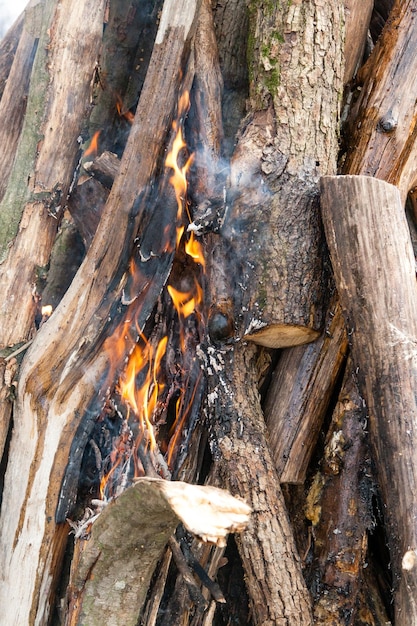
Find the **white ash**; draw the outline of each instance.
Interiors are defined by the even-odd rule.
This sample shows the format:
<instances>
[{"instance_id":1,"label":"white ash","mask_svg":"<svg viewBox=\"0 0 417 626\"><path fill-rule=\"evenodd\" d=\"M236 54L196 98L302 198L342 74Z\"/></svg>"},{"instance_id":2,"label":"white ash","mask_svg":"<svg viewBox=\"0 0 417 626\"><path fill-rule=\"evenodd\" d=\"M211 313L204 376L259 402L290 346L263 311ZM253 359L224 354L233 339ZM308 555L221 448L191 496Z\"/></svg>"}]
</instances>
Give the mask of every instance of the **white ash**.
<instances>
[{"instance_id":1,"label":"white ash","mask_svg":"<svg viewBox=\"0 0 417 626\"><path fill-rule=\"evenodd\" d=\"M245 332L245 335L249 335L253 333L255 331L257 331L267 326L267 323L260 320L254 319L252 319L250 323Z\"/></svg>"}]
</instances>

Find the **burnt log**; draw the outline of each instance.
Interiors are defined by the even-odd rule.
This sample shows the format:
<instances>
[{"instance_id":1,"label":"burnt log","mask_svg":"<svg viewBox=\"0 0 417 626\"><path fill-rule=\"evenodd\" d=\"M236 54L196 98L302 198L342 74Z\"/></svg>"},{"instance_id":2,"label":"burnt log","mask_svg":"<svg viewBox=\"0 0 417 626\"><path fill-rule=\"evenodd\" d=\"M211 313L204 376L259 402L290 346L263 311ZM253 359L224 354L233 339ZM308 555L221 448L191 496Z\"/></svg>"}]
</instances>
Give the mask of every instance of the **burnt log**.
<instances>
[{"instance_id":1,"label":"burnt log","mask_svg":"<svg viewBox=\"0 0 417 626\"><path fill-rule=\"evenodd\" d=\"M75 495L77 476L68 477L71 487L64 481L62 499L60 494L74 434L101 384L105 384L105 375L108 369L108 358L101 349L104 337L101 333L115 314L127 279L125 272L130 251L146 206L150 184L159 165L176 104L178 90L183 79L198 5L187 3L187 12L182 4L166 2L142 94L118 176L114 184L92 245L74 281L52 317L42 326L25 358L20 377L19 396L15 406L15 424L5 482L1 520L3 530L1 540L2 574L1 594L11 616L4 615L5 620L30 624L48 620L67 529L63 522ZM160 273L153 289L146 292L148 300L142 315L146 320L164 283L164 275ZM91 26L90 20L80 18L71 5L71 17ZM160 106L159 93L165 87L164 107ZM12 603L11 598L19 589L19 600ZM108 233L118 231L120 238L108 237ZM21 511L11 518L8 513L12 509ZM29 430L32 434L29 447L26 441ZM173 77L167 86L165 81L167 75ZM61 18L66 19L61 7ZM162 89L156 89L159 80ZM54 370L49 366L53 360Z\"/></svg>"},{"instance_id":2,"label":"burnt log","mask_svg":"<svg viewBox=\"0 0 417 626\"><path fill-rule=\"evenodd\" d=\"M366 176L345 176L322 178L322 196L323 218L338 290L352 345L352 352L363 394L367 404L372 442L384 504L384 516L386 520L394 581L396 625L409 624L417 620L417 609L415 592L417 579L417 560L415 554L417 543L417 513L414 495L416 489L417 469L414 452L417 438L415 382L417 374L415 348L417 337L417 296L414 255L400 194L397 188L382 181Z\"/></svg>"}]
</instances>

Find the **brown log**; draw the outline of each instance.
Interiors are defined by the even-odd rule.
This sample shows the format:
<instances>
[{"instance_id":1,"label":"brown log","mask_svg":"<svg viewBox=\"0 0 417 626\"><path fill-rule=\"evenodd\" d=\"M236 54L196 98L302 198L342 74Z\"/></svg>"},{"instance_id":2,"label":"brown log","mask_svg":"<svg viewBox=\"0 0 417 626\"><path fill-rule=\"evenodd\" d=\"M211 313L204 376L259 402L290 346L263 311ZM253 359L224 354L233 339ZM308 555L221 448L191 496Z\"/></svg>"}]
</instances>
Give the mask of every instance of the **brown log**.
<instances>
[{"instance_id":1,"label":"brown log","mask_svg":"<svg viewBox=\"0 0 417 626\"><path fill-rule=\"evenodd\" d=\"M355 364L359 370L359 377L369 413L370 429L381 489L385 506L384 513L386 520L394 581L396 625L413 624L417 619L416 587L417 579L417 507L414 495L417 488L417 465L414 451L417 443L417 411L415 391L417 372L415 345L417 338L417 294L414 256L399 190L383 181L364 176L345 176L322 178L322 195L323 217L341 304L346 316Z\"/></svg>"},{"instance_id":2,"label":"brown log","mask_svg":"<svg viewBox=\"0 0 417 626\"><path fill-rule=\"evenodd\" d=\"M306 625L312 623L310 600L303 578L302 572L277 474L268 448L264 420L257 390L256 347L239 344L226 350L209 349L207 367L218 373L208 395L211 418L211 448L215 463L214 473L216 484L223 486L249 503L253 511L250 525L245 533L237 542L245 573L254 623L271 626L277 624Z\"/></svg>"},{"instance_id":3,"label":"brown log","mask_svg":"<svg viewBox=\"0 0 417 626\"><path fill-rule=\"evenodd\" d=\"M348 83L356 73L363 58L368 31L374 4L373 0L345 0L345 35L344 54L345 58L344 79L344 84Z\"/></svg>"},{"instance_id":4,"label":"brown log","mask_svg":"<svg viewBox=\"0 0 417 626\"><path fill-rule=\"evenodd\" d=\"M312 524L314 579L313 591L314 601L314 616L317 624L332 626L336 624L353 624L357 620L360 607L358 600L362 584L362 575L367 547L367 532L371 525L370 502L371 496L370 461L366 462L366 433L367 421L363 401L358 390L351 359L349 358L343 383L326 438L325 448L320 467L313 480L307 500L306 515Z\"/></svg>"},{"instance_id":5,"label":"brown log","mask_svg":"<svg viewBox=\"0 0 417 626\"><path fill-rule=\"evenodd\" d=\"M239 139L231 164L231 207L225 223L225 236L230 239L237 262L230 274L236 278L232 289L236 314L242 317L239 333L246 338L268 347L283 347L305 343L317 338L323 322L324 311L323 240L318 210L318 180L321 173L335 173L338 144L337 139L338 95L342 87L342 33L343 9L333 3L317 3L310 1L301 5L292 3L286 7L259 2L250 12L249 56L250 92L250 114ZM299 246L299 234L303 232L303 247ZM323 55L313 53L313 48L323 50Z\"/></svg>"},{"instance_id":6,"label":"brown log","mask_svg":"<svg viewBox=\"0 0 417 626\"><path fill-rule=\"evenodd\" d=\"M324 332L318 340L306 346L301 346L283 351L273 375L266 399L264 411L268 428L270 448L281 483L304 483L309 463L313 454L332 394L339 377L340 370L345 360L348 345L342 312L337 300L333 298Z\"/></svg>"},{"instance_id":7,"label":"brown log","mask_svg":"<svg viewBox=\"0 0 417 626\"><path fill-rule=\"evenodd\" d=\"M54 19L55 0L49 0L45 4L43 16L38 15L39 4L26 12L25 31L21 36L22 55L35 46L36 51L24 125L5 194L0 204L0 289L2 293L1 308L0 349L28 340L33 332L38 295L36 291L37 276L47 266L61 213L61 206L68 193L73 178L79 147L78 139L85 116L89 110L89 87L101 35L103 19L97 4L86 0L77 4L76 12L68 3L64 4ZM2 453L9 422L10 407L4 403L0 408L0 452ZM3 110L2 128L8 125L9 113ZM74 28L79 32L83 52L80 51L80 42L72 35ZM71 91L72 99L67 98L67 90ZM66 123L62 124L62 116L66 116ZM20 56L16 55L17 69ZM44 116L39 114L39 110L44 111Z\"/></svg>"},{"instance_id":8,"label":"brown log","mask_svg":"<svg viewBox=\"0 0 417 626\"><path fill-rule=\"evenodd\" d=\"M11 67L13 63L14 57L23 29L24 13L22 13L9 29L0 42L0 101L3 94L6 82L8 78Z\"/></svg>"},{"instance_id":9,"label":"brown log","mask_svg":"<svg viewBox=\"0 0 417 626\"><path fill-rule=\"evenodd\" d=\"M350 174L359 174L378 177L398 186L401 192L403 203L409 190L416 185L417 155L415 148L417 105L411 82L417 71L417 59L415 53L417 42L416 14L417 4L414 0L396 0L382 34L361 73L364 78L358 100L350 115L352 122L347 129L346 159L343 166L343 172Z\"/></svg>"},{"instance_id":10,"label":"brown log","mask_svg":"<svg viewBox=\"0 0 417 626\"><path fill-rule=\"evenodd\" d=\"M178 482L169 482L158 479L142 478L104 508L97 518L92 518L76 529L77 539L68 593L68 610L66 621L67 626L117 623L126 626L136 626L155 567L170 536L180 522L204 540L220 545L224 544L228 533L243 531L249 520L250 508L243 502L233 497L224 490Z\"/></svg>"},{"instance_id":11,"label":"brown log","mask_svg":"<svg viewBox=\"0 0 417 626\"><path fill-rule=\"evenodd\" d=\"M72 438L108 369L108 357L100 351L102 340L100 334L114 314L110 307L120 303L129 253L146 205L148 185L158 167L175 106L182 70L186 63L198 4L187 2L187 11L183 4L166 0L163 10L149 70L118 176L114 184L93 243L80 270L57 310L39 332L22 367L9 464L6 472L1 522L2 530L0 552L2 557L0 593L3 605L8 607L4 617L6 621L30 624L47 619L54 592L55 578L62 554L59 538L66 530L66 525L57 525L55 518L60 497L60 489L69 457ZM146 291L147 307L152 309L165 279L160 272L155 289ZM62 518L75 495L68 486L69 477L64 483L64 505L57 519ZM159 94L163 89L165 94L164 107L160 106ZM118 232L118 237L109 237L108 232ZM12 602L13 593L18 593L19 599ZM29 431L31 436L29 445L26 438ZM80 463L76 456L70 463ZM16 515L10 516L10 510L16 511Z\"/></svg>"}]
</instances>

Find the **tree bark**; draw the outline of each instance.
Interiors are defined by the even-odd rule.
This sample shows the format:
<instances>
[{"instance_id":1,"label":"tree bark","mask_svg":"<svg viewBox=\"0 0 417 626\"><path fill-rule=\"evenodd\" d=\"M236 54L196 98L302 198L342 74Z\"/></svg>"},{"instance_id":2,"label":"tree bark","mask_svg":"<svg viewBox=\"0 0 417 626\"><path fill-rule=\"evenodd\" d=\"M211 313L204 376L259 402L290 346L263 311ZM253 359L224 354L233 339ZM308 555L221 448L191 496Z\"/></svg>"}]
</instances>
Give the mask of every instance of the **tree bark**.
<instances>
[{"instance_id":1,"label":"tree bark","mask_svg":"<svg viewBox=\"0 0 417 626\"><path fill-rule=\"evenodd\" d=\"M249 519L250 510L247 505L219 489L157 479L142 478L133 486L126 490L116 499L105 507L97 517L86 521L84 525L76 530L77 537L68 596L69 608L65 623L69 626L105 623L109 626L113 624L136 625L142 608L155 567L170 536L180 521L204 540L223 545L228 532L242 532ZM136 584L140 574L140 585Z\"/></svg>"},{"instance_id":2,"label":"tree bark","mask_svg":"<svg viewBox=\"0 0 417 626\"><path fill-rule=\"evenodd\" d=\"M317 338L323 321L325 280L323 272L323 240L318 210L317 182L321 174L335 172L337 155L338 95L342 87L342 28L343 13L339 5L310 2L272 7L270 3L250 5L250 21L249 40L250 112L239 139L231 164L231 208L226 217L224 232L231 242L236 265L230 273L236 277L231 289L235 296L234 306L241 336L268 347L283 347L305 343ZM303 236L303 247L298 245L301 232Z\"/></svg>"},{"instance_id":3,"label":"tree bark","mask_svg":"<svg viewBox=\"0 0 417 626\"><path fill-rule=\"evenodd\" d=\"M104 338L100 334L116 311L125 281L124 276L128 255L148 198L149 186L160 163L160 152L163 148L176 102L181 72L187 57L194 19L198 9L197 3L187 5L187 12L182 4L166 2L140 103L121 165L119 176L114 184L94 241L80 270L57 310L39 332L27 355L22 369L15 415L15 425L5 483L1 522L3 531L1 536L2 582L1 589L2 605L7 606L4 619L12 623L14 619L27 624L47 622L57 572L62 553L62 541L67 526L56 524L55 517L62 522L75 495L77 472L69 481L73 486L64 481L62 499L60 489L68 461L72 438L77 428L89 428L79 424L108 369L108 358L99 349ZM163 282L162 274L143 314L147 318L147 307L152 309ZM71 470L78 468L83 453L78 450L70 463ZM164 85L165 91L164 107L160 106L159 94ZM17 517L9 518L9 510L19 511ZM108 237L108 232L119 232L119 237ZM28 431L32 433L29 446L26 439ZM167 75L173 77L168 85L164 79ZM57 513L58 503L63 501L62 509ZM15 593L20 597L12 602Z\"/></svg>"},{"instance_id":4,"label":"tree bark","mask_svg":"<svg viewBox=\"0 0 417 626\"><path fill-rule=\"evenodd\" d=\"M323 217L340 299L347 319L354 360L359 370L359 377L368 408L372 440L385 507L384 513L389 531L388 536L394 579L396 624L404 626L417 621L417 605L415 599L417 576L417 509L414 494L417 487L417 466L414 452L417 436L415 387L417 374L415 347L417 336L417 292L415 278L415 262L407 224L399 192L393 185L368 177L345 176L336 178L326 176L322 180L322 197Z\"/></svg>"}]
</instances>

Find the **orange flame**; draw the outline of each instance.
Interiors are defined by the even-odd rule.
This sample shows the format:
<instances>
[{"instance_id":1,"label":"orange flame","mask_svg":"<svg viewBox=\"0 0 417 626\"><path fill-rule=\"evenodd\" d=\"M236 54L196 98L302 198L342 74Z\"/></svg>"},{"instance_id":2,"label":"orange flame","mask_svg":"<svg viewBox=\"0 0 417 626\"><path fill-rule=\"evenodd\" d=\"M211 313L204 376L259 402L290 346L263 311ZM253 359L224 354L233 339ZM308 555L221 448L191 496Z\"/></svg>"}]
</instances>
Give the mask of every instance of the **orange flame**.
<instances>
[{"instance_id":1,"label":"orange flame","mask_svg":"<svg viewBox=\"0 0 417 626\"><path fill-rule=\"evenodd\" d=\"M98 139L101 131L99 130L94 133L94 134L91 140L90 144L88 148L84 153L84 156L96 156L98 151Z\"/></svg>"},{"instance_id":2,"label":"orange flame","mask_svg":"<svg viewBox=\"0 0 417 626\"><path fill-rule=\"evenodd\" d=\"M167 155L165 162L166 167L173 168L173 173L170 179L170 182L174 188L177 204L177 248L184 231L184 226L180 224L183 218L184 209L187 209L186 204L187 180L187 174L193 161L193 155L189 155L185 163L181 168L178 163L178 159L181 152L187 146L183 136L182 128L177 121L173 121L172 127L176 134L171 150ZM188 92L184 92L179 101L178 113L179 117L185 114L189 108L190 103Z\"/></svg>"},{"instance_id":3,"label":"orange flame","mask_svg":"<svg viewBox=\"0 0 417 626\"><path fill-rule=\"evenodd\" d=\"M188 255L193 258L195 262L201 264L204 269L205 267L205 259L203 254L203 250L200 242L195 239L194 233L192 230L189 239L185 244L185 250Z\"/></svg>"},{"instance_id":4,"label":"orange flame","mask_svg":"<svg viewBox=\"0 0 417 626\"><path fill-rule=\"evenodd\" d=\"M195 281L195 291L191 290L187 292L181 292L170 285L166 286L175 308L180 318L181 319L185 319L191 315L202 301L203 292L201 287L197 281Z\"/></svg>"},{"instance_id":5,"label":"orange flame","mask_svg":"<svg viewBox=\"0 0 417 626\"><path fill-rule=\"evenodd\" d=\"M145 340L142 335L144 346L140 347L137 343L129 358L127 366L119 381L118 385L119 393L130 409L138 420L143 434L146 431L148 435L151 449L155 449L156 442L152 424L152 415L156 407L158 397L163 389L163 385L158 380L161 362L166 350L167 341L167 337L163 337L159 342L154 355L152 345ZM140 374L144 374L145 378L144 383L137 389L136 378Z\"/></svg>"},{"instance_id":6,"label":"orange flame","mask_svg":"<svg viewBox=\"0 0 417 626\"><path fill-rule=\"evenodd\" d=\"M124 118L131 124L133 124L134 118L134 114L128 110L126 111L123 110L123 102L119 95L117 97L116 108L119 115L119 116Z\"/></svg>"}]
</instances>

